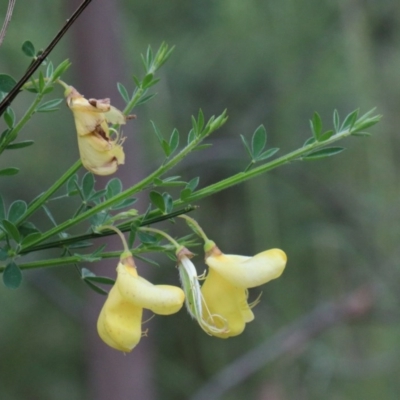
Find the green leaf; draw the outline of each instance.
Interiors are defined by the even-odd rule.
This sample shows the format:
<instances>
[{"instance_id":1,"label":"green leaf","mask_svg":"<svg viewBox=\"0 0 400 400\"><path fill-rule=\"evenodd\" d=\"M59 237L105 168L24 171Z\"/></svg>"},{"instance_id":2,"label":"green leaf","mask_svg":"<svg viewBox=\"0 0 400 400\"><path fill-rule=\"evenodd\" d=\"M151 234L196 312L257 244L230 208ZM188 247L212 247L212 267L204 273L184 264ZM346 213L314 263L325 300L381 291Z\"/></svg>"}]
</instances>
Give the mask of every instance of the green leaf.
<instances>
[{"instance_id":1,"label":"green leaf","mask_svg":"<svg viewBox=\"0 0 400 400\"><path fill-rule=\"evenodd\" d=\"M76 189L76 185L78 178L77 174L73 174L68 180L66 184L66 189L68 196L76 195L78 193Z\"/></svg>"},{"instance_id":2,"label":"green leaf","mask_svg":"<svg viewBox=\"0 0 400 400\"><path fill-rule=\"evenodd\" d=\"M198 177L196 177L192 179L187 183L186 188L188 188L193 192L197 187L199 183L199 179L201 179Z\"/></svg>"},{"instance_id":3,"label":"green leaf","mask_svg":"<svg viewBox=\"0 0 400 400\"><path fill-rule=\"evenodd\" d=\"M203 109L199 109L197 121L197 131L200 132L201 132L204 126L204 114L202 110Z\"/></svg>"},{"instance_id":4,"label":"green leaf","mask_svg":"<svg viewBox=\"0 0 400 400\"><path fill-rule=\"evenodd\" d=\"M333 130L328 130L330 131L327 131L322 134L321 134L320 138L320 142L326 141L326 140L330 139L333 135L334 134Z\"/></svg>"},{"instance_id":5,"label":"green leaf","mask_svg":"<svg viewBox=\"0 0 400 400\"><path fill-rule=\"evenodd\" d=\"M86 268L82 268L81 271L81 275L82 279L85 279L93 282L100 283L108 285L114 285L116 281L108 277L95 275L93 272Z\"/></svg>"},{"instance_id":6,"label":"green leaf","mask_svg":"<svg viewBox=\"0 0 400 400\"><path fill-rule=\"evenodd\" d=\"M3 273L3 282L5 286L11 289L17 289L20 285L22 281L22 275L21 271L17 265L13 262L10 262L6 267Z\"/></svg>"},{"instance_id":7,"label":"green leaf","mask_svg":"<svg viewBox=\"0 0 400 400\"><path fill-rule=\"evenodd\" d=\"M200 151L206 149L213 146L212 145L211 143L204 143L200 145L199 145L195 148L192 150L196 151Z\"/></svg>"},{"instance_id":8,"label":"green leaf","mask_svg":"<svg viewBox=\"0 0 400 400\"><path fill-rule=\"evenodd\" d=\"M9 106L4 114L4 119L6 123L9 128L13 128L15 121L15 115L13 109L10 107Z\"/></svg>"},{"instance_id":9,"label":"green leaf","mask_svg":"<svg viewBox=\"0 0 400 400\"><path fill-rule=\"evenodd\" d=\"M117 178L113 178L107 183L106 188L107 191L106 198L109 199L121 193L123 188L121 180Z\"/></svg>"},{"instance_id":10,"label":"green leaf","mask_svg":"<svg viewBox=\"0 0 400 400\"><path fill-rule=\"evenodd\" d=\"M347 115L340 128L340 131L347 130L351 130L353 126L356 121L358 116L359 110L355 110L348 115Z\"/></svg>"},{"instance_id":11,"label":"green leaf","mask_svg":"<svg viewBox=\"0 0 400 400\"><path fill-rule=\"evenodd\" d=\"M31 41L27 40L22 45L22 50L25 55L29 57L33 57L37 54L36 53L33 43Z\"/></svg>"},{"instance_id":12,"label":"green leaf","mask_svg":"<svg viewBox=\"0 0 400 400\"><path fill-rule=\"evenodd\" d=\"M6 232L9 237L15 240L15 242L19 243L21 239L21 236L19 232L17 227L11 222L7 220L3 220L2 223L4 228Z\"/></svg>"},{"instance_id":13,"label":"green leaf","mask_svg":"<svg viewBox=\"0 0 400 400\"><path fill-rule=\"evenodd\" d=\"M54 72L54 67L52 62L50 61L47 66L46 71L46 78L51 78Z\"/></svg>"},{"instance_id":14,"label":"green leaf","mask_svg":"<svg viewBox=\"0 0 400 400\"><path fill-rule=\"evenodd\" d=\"M142 105L146 103L151 99L157 95L157 93L155 93L145 96L141 97L139 101L136 104L136 106Z\"/></svg>"},{"instance_id":15,"label":"green leaf","mask_svg":"<svg viewBox=\"0 0 400 400\"><path fill-rule=\"evenodd\" d=\"M95 182L93 174L91 172L87 172L84 176L82 180L82 190L85 200L91 195L94 189Z\"/></svg>"},{"instance_id":16,"label":"green leaf","mask_svg":"<svg viewBox=\"0 0 400 400\"><path fill-rule=\"evenodd\" d=\"M87 199L87 201L94 201L99 199L105 196L107 192L106 188L101 190L96 192L93 192Z\"/></svg>"},{"instance_id":17,"label":"green leaf","mask_svg":"<svg viewBox=\"0 0 400 400\"><path fill-rule=\"evenodd\" d=\"M316 112L315 111L312 120L310 120L311 129L314 137L317 142L318 140L319 142L322 129L322 121L320 115Z\"/></svg>"},{"instance_id":18,"label":"green leaf","mask_svg":"<svg viewBox=\"0 0 400 400\"><path fill-rule=\"evenodd\" d=\"M316 139L313 137L308 138L305 142L304 141L303 147L305 147L316 142Z\"/></svg>"},{"instance_id":19,"label":"green leaf","mask_svg":"<svg viewBox=\"0 0 400 400\"><path fill-rule=\"evenodd\" d=\"M19 169L14 167L10 167L8 168L7 168L0 170L0 176L9 176L16 175L19 171Z\"/></svg>"},{"instance_id":20,"label":"green leaf","mask_svg":"<svg viewBox=\"0 0 400 400\"><path fill-rule=\"evenodd\" d=\"M41 233L37 232L33 232L35 233L31 233L25 237L24 238L21 243L22 248L23 247L27 247L32 243L34 242L41 237Z\"/></svg>"},{"instance_id":21,"label":"green leaf","mask_svg":"<svg viewBox=\"0 0 400 400\"><path fill-rule=\"evenodd\" d=\"M181 200L185 200L192 194L192 190L190 188L187 188L183 189L180 193L180 198Z\"/></svg>"},{"instance_id":22,"label":"green leaf","mask_svg":"<svg viewBox=\"0 0 400 400\"><path fill-rule=\"evenodd\" d=\"M90 219L89 219L92 226L94 226L94 227L103 225L105 221L109 218L109 216L108 212L103 210L90 217Z\"/></svg>"},{"instance_id":23,"label":"green leaf","mask_svg":"<svg viewBox=\"0 0 400 400\"><path fill-rule=\"evenodd\" d=\"M171 150L169 145L164 139L161 144L163 150L167 158L171 154Z\"/></svg>"},{"instance_id":24,"label":"green leaf","mask_svg":"<svg viewBox=\"0 0 400 400\"><path fill-rule=\"evenodd\" d=\"M339 132L340 120L338 111L335 108L333 115L333 122L334 128L336 133Z\"/></svg>"},{"instance_id":25,"label":"green leaf","mask_svg":"<svg viewBox=\"0 0 400 400\"><path fill-rule=\"evenodd\" d=\"M140 225L140 223L139 221L135 221L131 224L130 229L131 227L128 239L128 245L130 249L132 247L135 240L137 231Z\"/></svg>"},{"instance_id":26,"label":"green leaf","mask_svg":"<svg viewBox=\"0 0 400 400\"><path fill-rule=\"evenodd\" d=\"M169 142L170 154L172 154L177 148L179 144L179 133L177 129L175 128L172 133Z\"/></svg>"},{"instance_id":27,"label":"green leaf","mask_svg":"<svg viewBox=\"0 0 400 400\"><path fill-rule=\"evenodd\" d=\"M256 157L255 161L259 161L264 160L271 157L279 151L279 148L272 148L267 150L258 156Z\"/></svg>"},{"instance_id":28,"label":"green leaf","mask_svg":"<svg viewBox=\"0 0 400 400\"><path fill-rule=\"evenodd\" d=\"M258 155L260 155L264 148L265 147L267 138L265 126L261 125L254 131L252 138L251 150L252 148L252 158L256 159Z\"/></svg>"},{"instance_id":29,"label":"green leaf","mask_svg":"<svg viewBox=\"0 0 400 400\"><path fill-rule=\"evenodd\" d=\"M66 59L58 65L54 71L52 78L52 80L53 82L59 78L71 65L70 61L67 59Z\"/></svg>"},{"instance_id":30,"label":"green leaf","mask_svg":"<svg viewBox=\"0 0 400 400\"><path fill-rule=\"evenodd\" d=\"M41 94L44 90L46 84L43 73L42 72L41 70L39 73L39 90Z\"/></svg>"},{"instance_id":31,"label":"green leaf","mask_svg":"<svg viewBox=\"0 0 400 400\"><path fill-rule=\"evenodd\" d=\"M128 103L130 100L128 92L124 85L118 82L117 85L117 87L118 91L125 102Z\"/></svg>"},{"instance_id":32,"label":"green leaf","mask_svg":"<svg viewBox=\"0 0 400 400\"><path fill-rule=\"evenodd\" d=\"M62 99L54 99L49 101L48 101L40 105L36 108L36 112L51 112L56 111L58 110L57 106L64 100Z\"/></svg>"},{"instance_id":33,"label":"green leaf","mask_svg":"<svg viewBox=\"0 0 400 400\"><path fill-rule=\"evenodd\" d=\"M242 135L240 135L240 136L245 148L249 155L252 160L253 157L252 152L248 143L247 142L246 138Z\"/></svg>"},{"instance_id":34,"label":"green leaf","mask_svg":"<svg viewBox=\"0 0 400 400\"><path fill-rule=\"evenodd\" d=\"M151 202L154 206L162 211L162 213L165 213L166 210L163 196L158 192L156 191L151 191L149 195L150 200Z\"/></svg>"},{"instance_id":35,"label":"green leaf","mask_svg":"<svg viewBox=\"0 0 400 400\"><path fill-rule=\"evenodd\" d=\"M137 231L137 235L140 241L144 244L154 244L158 242L158 240L155 236L148 233L143 232L139 230Z\"/></svg>"},{"instance_id":36,"label":"green leaf","mask_svg":"<svg viewBox=\"0 0 400 400\"><path fill-rule=\"evenodd\" d=\"M5 93L9 93L17 83L10 75L4 74L0 74L0 91L4 92Z\"/></svg>"},{"instance_id":37,"label":"green leaf","mask_svg":"<svg viewBox=\"0 0 400 400\"><path fill-rule=\"evenodd\" d=\"M143 256L139 255L135 255L135 259L136 258L151 265L153 265L159 267L159 264L153 260Z\"/></svg>"},{"instance_id":38,"label":"green leaf","mask_svg":"<svg viewBox=\"0 0 400 400\"><path fill-rule=\"evenodd\" d=\"M171 196L167 193L165 191L162 196L164 200L165 209L165 213L169 213L172 212L173 208L173 200Z\"/></svg>"},{"instance_id":39,"label":"green leaf","mask_svg":"<svg viewBox=\"0 0 400 400\"><path fill-rule=\"evenodd\" d=\"M188 138L187 143L188 145L191 144L196 137L196 132L195 130L191 129L188 134Z\"/></svg>"},{"instance_id":40,"label":"green leaf","mask_svg":"<svg viewBox=\"0 0 400 400\"><path fill-rule=\"evenodd\" d=\"M18 228L21 235L25 237L32 233L40 233L40 231L38 229L32 222L24 221Z\"/></svg>"},{"instance_id":41,"label":"green leaf","mask_svg":"<svg viewBox=\"0 0 400 400\"><path fill-rule=\"evenodd\" d=\"M137 199L138 198L129 198L131 199L126 199L112 206L111 207L112 210L117 210L128 207L136 203Z\"/></svg>"},{"instance_id":42,"label":"green leaf","mask_svg":"<svg viewBox=\"0 0 400 400\"><path fill-rule=\"evenodd\" d=\"M94 291L99 294L104 295L108 295L108 292L98 286L86 279L82 280Z\"/></svg>"},{"instance_id":43,"label":"green leaf","mask_svg":"<svg viewBox=\"0 0 400 400\"><path fill-rule=\"evenodd\" d=\"M154 131L157 137L159 142L161 143L165 140L164 139L161 133L153 121L150 121L152 125Z\"/></svg>"},{"instance_id":44,"label":"green leaf","mask_svg":"<svg viewBox=\"0 0 400 400\"><path fill-rule=\"evenodd\" d=\"M338 147L329 147L324 149L313 152L307 155L302 157L303 160L313 160L320 159L335 155L341 153L346 148Z\"/></svg>"},{"instance_id":45,"label":"green leaf","mask_svg":"<svg viewBox=\"0 0 400 400\"><path fill-rule=\"evenodd\" d=\"M8 212L8 218L7 218L9 221L14 223L24 215L27 209L27 205L25 201L19 200L15 200L10 206Z\"/></svg>"},{"instance_id":46,"label":"green leaf","mask_svg":"<svg viewBox=\"0 0 400 400\"><path fill-rule=\"evenodd\" d=\"M19 142L10 144L5 148L9 150L15 149L19 149L27 147L32 145L35 142L32 140L27 140Z\"/></svg>"}]
</instances>

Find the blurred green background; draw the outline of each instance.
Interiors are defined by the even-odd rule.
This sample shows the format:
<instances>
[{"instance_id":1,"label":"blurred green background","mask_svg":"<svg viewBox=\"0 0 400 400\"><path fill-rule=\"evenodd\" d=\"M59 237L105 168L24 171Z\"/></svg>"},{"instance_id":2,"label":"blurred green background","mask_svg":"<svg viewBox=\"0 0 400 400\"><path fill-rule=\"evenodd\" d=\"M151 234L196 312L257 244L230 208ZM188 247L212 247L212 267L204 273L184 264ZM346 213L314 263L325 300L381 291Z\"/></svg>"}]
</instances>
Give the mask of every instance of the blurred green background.
<instances>
[{"instance_id":1,"label":"blurred green background","mask_svg":"<svg viewBox=\"0 0 400 400\"><path fill-rule=\"evenodd\" d=\"M269 146L281 148L281 154L299 148L310 135L308 119L318 110L327 129L331 128L334 108L343 116L359 106L364 113L374 106L383 117L370 138L350 138L340 144L348 149L340 155L320 161L293 163L198 203L200 207L193 215L225 253L253 254L275 246L285 250L290 260L282 277L264 286L261 302L255 309L256 318L239 337L223 340L206 336L184 311L169 318L157 317L149 323L149 334L132 353L126 356L107 348L97 337L95 324L103 299L82 284L73 266L44 271L26 272L23 286L16 291L0 288L0 398L4 400L91 399L175 399L274 400L297 399L398 399L400 366L399 257L399 136L400 7L395 1L351 0L344 1L292 0L160 1L94 0L49 57L56 64L69 57L73 64L64 79L88 97L110 97L116 106L123 106L115 87L118 81L133 89L132 74L141 75L140 55L150 43L156 49L162 41L177 46L170 60L161 70L156 99L136 110L138 119L125 127L127 164L116 173L128 187L163 160L149 121L153 120L165 135L175 127L183 134L190 130L190 116L202 108L207 117L228 108L229 121L211 140L213 148L194 155L174 170L186 180L199 175L201 187L245 168L248 159L238 134L248 137L261 122L267 127ZM32 200L78 159L73 119L64 105L58 113L36 115L21 134L21 139L35 139L35 146L2 154L2 166L20 167L18 176L0 178L0 192L8 205L15 199ZM38 0L28 3L17 0L11 24L0 50L0 71L20 78L30 61L19 48L29 38L38 49L46 46L80 1ZM304 343L270 362L266 352L264 365L245 379L241 379L252 367L251 356L238 375L231 375L231 388L195 396L219 372L263 342L279 350L285 343L270 341L281 328L305 335ZM361 298L360 308L372 308L360 318L339 321L313 337L292 323L331 301L336 302L366 286L374 289ZM142 273L151 274L151 281L177 283L177 273L169 258L156 256L165 268L140 265ZM31 98L22 93L12 105L20 117ZM58 222L68 217L74 205L61 204L55 212ZM109 261L103 266L87 266L113 276L115 266ZM175 227L163 225L176 235L188 233L182 223ZM1 24L8 2L0 0ZM199 273L205 269L200 256L195 259ZM37 215L37 222L46 226L45 215ZM139 206L143 212L146 208L145 196ZM101 188L107 180L100 178L96 181ZM259 288L249 294L256 299ZM57 253L31 256L51 257Z\"/></svg>"}]
</instances>

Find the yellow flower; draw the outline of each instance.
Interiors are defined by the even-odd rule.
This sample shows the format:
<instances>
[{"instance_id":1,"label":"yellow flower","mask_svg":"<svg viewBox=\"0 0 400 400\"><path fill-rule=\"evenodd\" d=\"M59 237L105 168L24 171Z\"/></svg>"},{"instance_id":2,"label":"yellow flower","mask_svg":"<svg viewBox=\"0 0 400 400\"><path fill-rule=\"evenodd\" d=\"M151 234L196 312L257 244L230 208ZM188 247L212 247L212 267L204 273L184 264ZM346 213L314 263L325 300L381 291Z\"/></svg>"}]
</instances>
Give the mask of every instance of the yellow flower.
<instances>
[{"instance_id":1,"label":"yellow flower","mask_svg":"<svg viewBox=\"0 0 400 400\"><path fill-rule=\"evenodd\" d=\"M221 329L221 333L209 330L208 333L221 338L236 336L242 333L246 324L254 319L254 315L251 309L258 301L249 305L247 301L248 293L247 289L255 287L277 278L281 275L285 267L287 259L286 255L282 250L276 249L267 250L252 257L224 254L217 248L213 242L209 241L206 245L206 255L205 262L209 267L209 271L201 290L204 298L203 317L209 324Z\"/></svg>"},{"instance_id":2,"label":"yellow flower","mask_svg":"<svg viewBox=\"0 0 400 400\"><path fill-rule=\"evenodd\" d=\"M130 352L140 341L142 334L142 316L143 308L148 309L157 314L164 315L174 314L180 310L184 302L185 296L182 290L178 287L167 285L154 285L138 275L132 256L126 251L122 256L117 268L117 279L108 296L99 316L97 326L98 332L103 341L111 347L124 352Z\"/></svg>"},{"instance_id":3,"label":"yellow flower","mask_svg":"<svg viewBox=\"0 0 400 400\"><path fill-rule=\"evenodd\" d=\"M93 173L99 175L108 175L114 173L117 169L119 164L124 164L125 157L124 152L122 147L123 139L120 138L118 133L109 128L109 124L126 124L126 117L122 112L110 105L110 99L87 99L71 86L63 84L66 88L65 93L67 104L73 113L78 136L78 143L81 159L84 166ZM117 134L113 140L110 136L110 130Z\"/></svg>"}]
</instances>

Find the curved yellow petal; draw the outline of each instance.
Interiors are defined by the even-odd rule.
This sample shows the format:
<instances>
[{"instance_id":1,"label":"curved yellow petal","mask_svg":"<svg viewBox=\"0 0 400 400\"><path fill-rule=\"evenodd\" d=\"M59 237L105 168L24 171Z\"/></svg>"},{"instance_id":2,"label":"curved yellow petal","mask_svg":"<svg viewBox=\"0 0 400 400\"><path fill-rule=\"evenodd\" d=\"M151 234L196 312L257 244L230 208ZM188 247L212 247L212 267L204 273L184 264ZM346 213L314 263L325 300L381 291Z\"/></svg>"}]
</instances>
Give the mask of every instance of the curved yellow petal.
<instances>
[{"instance_id":1,"label":"curved yellow petal","mask_svg":"<svg viewBox=\"0 0 400 400\"><path fill-rule=\"evenodd\" d=\"M245 327L246 323L251 321L254 317L247 303L247 296L245 290L234 286L214 270L210 269L204 284L201 289L205 303L203 311L203 317L207 323L214 325L218 328L225 328L224 332L213 332L204 328L211 335L221 338L226 338L236 336L242 333Z\"/></svg>"},{"instance_id":2,"label":"curved yellow petal","mask_svg":"<svg viewBox=\"0 0 400 400\"><path fill-rule=\"evenodd\" d=\"M277 278L281 275L285 267L287 259L286 255L281 249L272 249L259 253L253 257L249 257L234 255L228 255L224 254L208 256L205 261L209 267L217 272L225 279L235 286L241 288L250 288L258 286Z\"/></svg>"},{"instance_id":3,"label":"curved yellow petal","mask_svg":"<svg viewBox=\"0 0 400 400\"><path fill-rule=\"evenodd\" d=\"M113 286L101 311L97 325L98 332L103 341L111 347L124 352L129 352L139 343L142 333L141 327L142 313L142 308L126 301L121 295L117 286Z\"/></svg>"},{"instance_id":4,"label":"curved yellow petal","mask_svg":"<svg viewBox=\"0 0 400 400\"><path fill-rule=\"evenodd\" d=\"M184 292L179 287L168 285L154 285L145 279L139 276L133 276L129 271L124 264L120 263L117 268L118 276L116 284L122 298L126 301L139 307L148 309L157 314L164 315L174 314L180 310L183 304L185 297Z\"/></svg>"}]
</instances>

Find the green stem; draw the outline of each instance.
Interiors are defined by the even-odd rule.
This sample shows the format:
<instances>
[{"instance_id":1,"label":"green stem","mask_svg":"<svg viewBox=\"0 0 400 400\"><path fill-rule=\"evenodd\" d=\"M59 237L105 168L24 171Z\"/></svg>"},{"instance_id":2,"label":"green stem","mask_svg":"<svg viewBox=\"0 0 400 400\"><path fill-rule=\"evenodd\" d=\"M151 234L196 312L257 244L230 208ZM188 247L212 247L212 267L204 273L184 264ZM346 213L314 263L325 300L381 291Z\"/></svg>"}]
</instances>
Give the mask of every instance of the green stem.
<instances>
[{"instance_id":1,"label":"green stem","mask_svg":"<svg viewBox=\"0 0 400 400\"><path fill-rule=\"evenodd\" d=\"M209 196L225 189L246 181L271 170L288 163L297 160L311 152L316 150L321 147L325 147L335 142L351 135L352 131L347 129L334 135L326 141L313 143L296 150L265 164L246 172L241 172L216 183L203 188L193 193L188 197L183 200L176 200L174 203L174 207L182 206Z\"/></svg>"},{"instance_id":2,"label":"green stem","mask_svg":"<svg viewBox=\"0 0 400 400\"><path fill-rule=\"evenodd\" d=\"M179 217L185 219L190 228L206 242L210 241L209 240L204 231L200 226L197 221L190 217L186 215L182 215Z\"/></svg>"},{"instance_id":3,"label":"green stem","mask_svg":"<svg viewBox=\"0 0 400 400\"><path fill-rule=\"evenodd\" d=\"M38 245L28 249L19 252L20 255L24 254L47 249L52 248L58 248L70 245L70 244L93 239L97 239L103 237L110 236L116 234L110 230L99 233L92 232L90 233L72 236L54 241ZM141 222L140 226L145 226L160 222L169 219L174 218L182 214L190 212L197 208L193 206L189 206L165 215L156 216L153 218L147 218L145 221ZM123 232L129 232L132 228L131 226L133 221L130 220L117 225L117 228Z\"/></svg>"},{"instance_id":4,"label":"green stem","mask_svg":"<svg viewBox=\"0 0 400 400\"><path fill-rule=\"evenodd\" d=\"M24 115L19 121L12 129L10 133L6 137L3 143L1 143L0 148L0 154L2 153L11 142L15 140L18 134L26 123L27 123L32 116L34 114L37 107L41 101L44 95L44 93L39 93L28 109L25 113Z\"/></svg>"},{"instance_id":5,"label":"green stem","mask_svg":"<svg viewBox=\"0 0 400 400\"><path fill-rule=\"evenodd\" d=\"M80 160L79 160L63 174L50 188L34 200L30 205L25 213L16 221L16 225L19 225L26 220L35 212L63 185L64 185L73 174L78 171L82 164ZM5 237L5 233L0 233L0 241Z\"/></svg>"},{"instance_id":6,"label":"green stem","mask_svg":"<svg viewBox=\"0 0 400 400\"><path fill-rule=\"evenodd\" d=\"M206 135L200 135L184 148L174 157L160 167L137 184L109 199L80 214L74 218L66 221L42 234L36 241L31 242L29 246L21 248L21 252L28 253L30 249L36 245L61 232L87 219L101 211L117 203L122 201L149 186L154 180L162 175L177 164L183 159L207 136L212 132L212 128Z\"/></svg>"},{"instance_id":7,"label":"green stem","mask_svg":"<svg viewBox=\"0 0 400 400\"><path fill-rule=\"evenodd\" d=\"M89 263L84 257L78 256L70 256L68 257L63 257L45 260L41 260L25 263L18 264L18 266L21 270L24 269L28 269L47 268L80 263ZM133 255L137 255L146 253L151 252L163 251L167 250L171 251L175 251L176 247L171 245L169 249L167 244L161 247L164 250L157 250L153 249L149 250L145 248L141 248L131 249L130 251ZM98 254L98 258L101 259L120 258L121 254L121 251L114 251L110 252L106 252ZM5 265L0 265L0 273L2 273L6 267Z\"/></svg>"},{"instance_id":8,"label":"green stem","mask_svg":"<svg viewBox=\"0 0 400 400\"><path fill-rule=\"evenodd\" d=\"M175 247L177 251L182 247L178 242L169 235L163 231L153 228L144 227L140 228L141 231L157 233L161 235L171 242Z\"/></svg>"}]
</instances>

